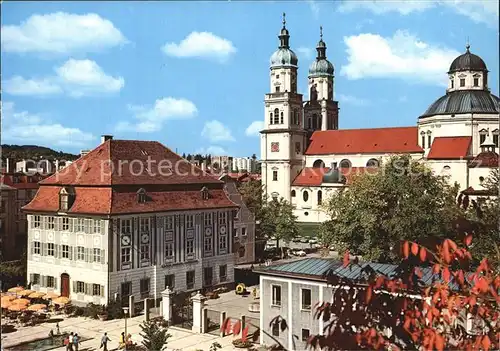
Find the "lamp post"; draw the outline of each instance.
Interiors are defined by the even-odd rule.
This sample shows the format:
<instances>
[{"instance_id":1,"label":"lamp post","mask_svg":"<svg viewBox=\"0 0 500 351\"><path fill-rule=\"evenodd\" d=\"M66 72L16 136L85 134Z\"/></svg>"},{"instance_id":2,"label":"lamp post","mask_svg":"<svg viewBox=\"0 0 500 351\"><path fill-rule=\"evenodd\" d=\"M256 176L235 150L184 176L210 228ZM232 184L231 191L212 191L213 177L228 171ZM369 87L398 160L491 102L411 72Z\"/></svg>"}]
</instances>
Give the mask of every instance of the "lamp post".
<instances>
[{"instance_id":1,"label":"lamp post","mask_svg":"<svg viewBox=\"0 0 500 351\"><path fill-rule=\"evenodd\" d=\"M126 339L127 335L127 315L129 311L129 307L123 307L124 317L125 325L124 338L123 343L124 341L124 350L126 351L127 349Z\"/></svg>"}]
</instances>

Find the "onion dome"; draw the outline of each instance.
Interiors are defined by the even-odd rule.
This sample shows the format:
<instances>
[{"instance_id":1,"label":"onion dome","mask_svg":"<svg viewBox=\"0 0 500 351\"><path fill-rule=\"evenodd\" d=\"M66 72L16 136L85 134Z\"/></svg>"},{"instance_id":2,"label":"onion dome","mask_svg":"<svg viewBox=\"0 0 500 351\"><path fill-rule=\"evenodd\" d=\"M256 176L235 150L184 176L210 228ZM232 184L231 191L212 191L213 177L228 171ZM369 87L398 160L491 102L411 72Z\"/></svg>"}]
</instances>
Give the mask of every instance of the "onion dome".
<instances>
[{"instance_id":1,"label":"onion dome","mask_svg":"<svg viewBox=\"0 0 500 351\"><path fill-rule=\"evenodd\" d=\"M457 57L452 63L449 69L449 73L457 72L462 71L487 71L486 65L482 58L477 55L471 53L469 49L471 45L467 44L465 53Z\"/></svg>"},{"instance_id":2,"label":"onion dome","mask_svg":"<svg viewBox=\"0 0 500 351\"><path fill-rule=\"evenodd\" d=\"M278 50L273 53L270 59L270 64L271 68L278 67L288 66L297 67L298 63L298 59L296 54L290 49L289 44L289 32L286 27L285 13L283 13L283 26L281 30L279 35L280 43Z\"/></svg>"},{"instance_id":3,"label":"onion dome","mask_svg":"<svg viewBox=\"0 0 500 351\"><path fill-rule=\"evenodd\" d=\"M326 45L323 40L322 27L320 27L320 40L318 43L316 48L317 52L317 56L315 61L310 65L309 70L309 77L333 76L334 71L334 67L332 63L327 60L326 55Z\"/></svg>"}]
</instances>

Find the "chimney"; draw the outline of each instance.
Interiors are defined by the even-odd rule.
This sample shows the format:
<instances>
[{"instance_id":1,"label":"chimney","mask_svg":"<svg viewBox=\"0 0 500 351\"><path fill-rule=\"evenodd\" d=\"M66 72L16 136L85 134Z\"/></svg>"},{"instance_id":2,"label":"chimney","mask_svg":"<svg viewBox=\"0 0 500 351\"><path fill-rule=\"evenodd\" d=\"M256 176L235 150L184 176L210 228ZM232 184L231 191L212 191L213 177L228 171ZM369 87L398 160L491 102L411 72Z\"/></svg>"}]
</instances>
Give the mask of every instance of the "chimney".
<instances>
[{"instance_id":1,"label":"chimney","mask_svg":"<svg viewBox=\"0 0 500 351\"><path fill-rule=\"evenodd\" d=\"M113 136L111 135L102 135L101 138L101 144L105 143L106 141L114 139L113 138Z\"/></svg>"}]
</instances>

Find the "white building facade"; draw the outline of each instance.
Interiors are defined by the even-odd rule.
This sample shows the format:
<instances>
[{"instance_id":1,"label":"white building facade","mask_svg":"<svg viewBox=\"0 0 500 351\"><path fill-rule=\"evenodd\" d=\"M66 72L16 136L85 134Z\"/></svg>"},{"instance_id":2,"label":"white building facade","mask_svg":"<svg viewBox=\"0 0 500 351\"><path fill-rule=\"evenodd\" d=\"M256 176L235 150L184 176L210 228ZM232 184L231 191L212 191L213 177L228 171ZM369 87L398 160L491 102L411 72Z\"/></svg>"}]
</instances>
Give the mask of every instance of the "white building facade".
<instances>
[{"instance_id":1,"label":"white building facade","mask_svg":"<svg viewBox=\"0 0 500 351\"><path fill-rule=\"evenodd\" d=\"M406 127L338 130L338 103L334 98L334 66L326 59L326 45L322 37L318 43L316 60L310 65L308 78L309 100L304 102L297 89L298 58L289 46L290 36L284 22L279 36L280 46L270 59L270 93L265 95L265 121L261 136L262 181L265 191L270 198L283 198L294 204L299 221L318 223L327 219L320 206L332 192L348 185L352 175L371 171L394 154L409 154L413 159L424 161L436 174L447 175L452 183L457 182L462 190L481 191L481 183L494 166L498 168L500 99L491 93L488 84L488 72L485 62L478 56L470 52L470 47L452 62L448 72L449 84L444 96L436 100L419 118L416 126Z\"/></svg>"},{"instance_id":2,"label":"white building facade","mask_svg":"<svg viewBox=\"0 0 500 351\"><path fill-rule=\"evenodd\" d=\"M159 143L109 139L69 167L64 174L56 174L41 182L37 195L24 209L28 214L28 276L33 290L46 292L53 291L70 298L75 303L94 303L105 304L113 298L133 296L136 301L146 298L160 298L160 292L167 287L176 292L185 292L229 284L234 281L232 237L234 218L238 206L231 201L224 191L222 182L194 167ZM125 171L119 174L114 171L103 177L97 178L103 164L101 155L109 155L114 165L125 157L146 162L148 158L158 161L167 159L175 165L176 172L166 176L155 174L159 168L153 168L141 173ZM76 172L83 169L89 170L75 178ZM120 154L125 149L128 155Z\"/></svg>"}]
</instances>

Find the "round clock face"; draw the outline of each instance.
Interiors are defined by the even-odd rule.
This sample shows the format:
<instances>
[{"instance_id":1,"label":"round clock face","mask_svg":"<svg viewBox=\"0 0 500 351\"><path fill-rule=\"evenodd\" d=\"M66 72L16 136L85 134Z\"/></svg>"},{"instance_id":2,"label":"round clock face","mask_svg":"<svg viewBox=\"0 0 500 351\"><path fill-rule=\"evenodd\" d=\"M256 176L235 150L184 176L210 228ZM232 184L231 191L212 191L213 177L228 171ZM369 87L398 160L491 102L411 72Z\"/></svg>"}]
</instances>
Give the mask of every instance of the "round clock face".
<instances>
[{"instance_id":1,"label":"round clock face","mask_svg":"<svg viewBox=\"0 0 500 351\"><path fill-rule=\"evenodd\" d=\"M130 244L131 240L130 236L123 236L121 240L123 246L124 244L125 246Z\"/></svg>"},{"instance_id":2,"label":"round clock face","mask_svg":"<svg viewBox=\"0 0 500 351\"><path fill-rule=\"evenodd\" d=\"M221 234L225 234L226 232L226 226L225 228L224 226L220 228L220 230Z\"/></svg>"},{"instance_id":3,"label":"round clock face","mask_svg":"<svg viewBox=\"0 0 500 351\"><path fill-rule=\"evenodd\" d=\"M211 235L212 231L212 229L210 228L206 228L205 232L207 235Z\"/></svg>"},{"instance_id":4,"label":"round clock face","mask_svg":"<svg viewBox=\"0 0 500 351\"><path fill-rule=\"evenodd\" d=\"M143 244L144 243L148 243L149 241L149 235L145 234L143 234L141 238Z\"/></svg>"}]
</instances>

